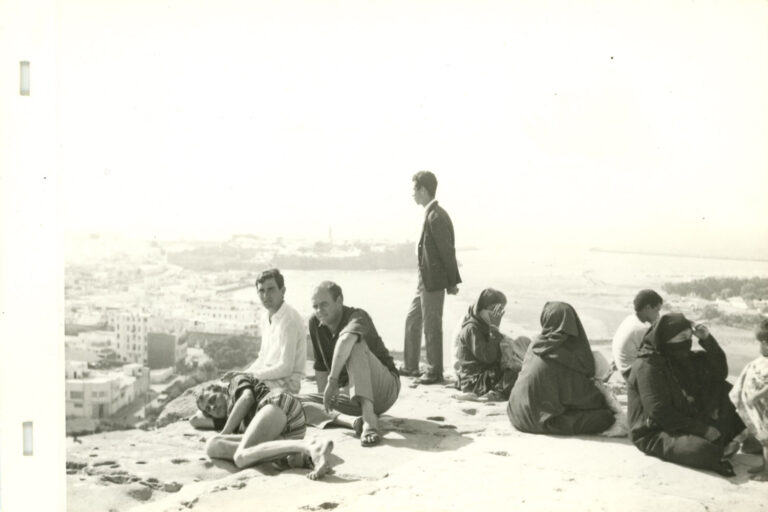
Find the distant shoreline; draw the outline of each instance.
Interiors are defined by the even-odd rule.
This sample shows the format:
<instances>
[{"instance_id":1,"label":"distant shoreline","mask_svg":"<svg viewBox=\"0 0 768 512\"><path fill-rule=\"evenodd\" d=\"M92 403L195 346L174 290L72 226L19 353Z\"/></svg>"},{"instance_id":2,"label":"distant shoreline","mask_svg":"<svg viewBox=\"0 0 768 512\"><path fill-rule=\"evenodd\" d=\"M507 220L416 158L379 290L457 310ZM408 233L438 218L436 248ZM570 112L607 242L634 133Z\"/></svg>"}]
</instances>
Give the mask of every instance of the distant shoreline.
<instances>
[{"instance_id":1,"label":"distant shoreline","mask_svg":"<svg viewBox=\"0 0 768 512\"><path fill-rule=\"evenodd\" d=\"M634 251L596 248L590 248L589 252L595 252L624 254L650 256L657 256L681 258L693 258L717 260L739 261L750 262L759 262L768 263L768 259L760 258L741 258L737 257L715 256L670 253Z\"/></svg>"}]
</instances>

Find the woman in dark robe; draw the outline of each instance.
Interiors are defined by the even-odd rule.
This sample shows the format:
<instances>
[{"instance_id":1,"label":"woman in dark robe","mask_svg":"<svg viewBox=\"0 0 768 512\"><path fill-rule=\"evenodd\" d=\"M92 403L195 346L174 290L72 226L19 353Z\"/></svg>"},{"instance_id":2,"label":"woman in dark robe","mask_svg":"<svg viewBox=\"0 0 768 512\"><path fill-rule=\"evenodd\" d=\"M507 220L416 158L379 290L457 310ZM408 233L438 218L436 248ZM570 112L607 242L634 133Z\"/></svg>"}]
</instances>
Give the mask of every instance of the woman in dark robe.
<instances>
[{"instance_id":1,"label":"woman in dark robe","mask_svg":"<svg viewBox=\"0 0 768 512\"><path fill-rule=\"evenodd\" d=\"M631 370L628 382L628 408L631 440L644 453L671 462L696 468L711 470L726 476L734 476L733 469L727 459L739 445L731 442L745 427L728 397L731 386L725 379L728 375L726 355L705 326L696 326L695 333L703 351L692 351L692 323L681 314L665 314L646 333Z\"/></svg>"},{"instance_id":2,"label":"woman in dark robe","mask_svg":"<svg viewBox=\"0 0 768 512\"><path fill-rule=\"evenodd\" d=\"M520 370L502 368L502 350L500 344L504 336L498 329L507 300L503 292L487 287L469 309L463 320L455 342L456 347L454 368L457 374L457 388L464 392L495 401L507 400Z\"/></svg>"},{"instance_id":3,"label":"woman in dark robe","mask_svg":"<svg viewBox=\"0 0 768 512\"><path fill-rule=\"evenodd\" d=\"M539 434L571 435L600 433L611 427L615 421L614 413L609 407L604 396L594 383L595 371L594 358L585 332L578 316L570 305L562 302L547 302L544 307L541 316L542 331L532 342L523 362L523 367L510 395L507 412L512 425L520 431Z\"/></svg>"}]
</instances>

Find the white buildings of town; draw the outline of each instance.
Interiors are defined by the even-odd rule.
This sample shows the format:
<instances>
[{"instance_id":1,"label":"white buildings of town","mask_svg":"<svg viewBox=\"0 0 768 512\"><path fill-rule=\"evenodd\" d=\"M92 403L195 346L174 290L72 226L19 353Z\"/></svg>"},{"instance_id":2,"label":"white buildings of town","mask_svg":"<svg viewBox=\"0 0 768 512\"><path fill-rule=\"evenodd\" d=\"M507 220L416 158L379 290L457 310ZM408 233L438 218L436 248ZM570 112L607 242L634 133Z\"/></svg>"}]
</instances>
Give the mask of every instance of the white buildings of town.
<instances>
[{"instance_id":1,"label":"white buildings of town","mask_svg":"<svg viewBox=\"0 0 768 512\"><path fill-rule=\"evenodd\" d=\"M116 351L122 360L147 365L147 355L146 336L151 330L151 326L150 319L153 317L148 313L137 311L110 311L107 316L108 326L114 329L116 338Z\"/></svg>"},{"instance_id":2,"label":"white buildings of town","mask_svg":"<svg viewBox=\"0 0 768 512\"><path fill-rule=\"evenodd\" d=\"M65 358L68 360L93 362L105 358L111 353L116 352L116 333L113 331L98 330L94 331L81 332L76 336L65 336Z\"/></svg>"},{"instance_id":3,"label":"white buildings of town","mask_svg":"<svg viewBox=\"0 0 768 512\"><path fill-rule=\"evenodd\" d=\"M258 335L258 326L261 306L249 301L236 301L220 298L211 298L197 304L194 308L192 330L213 333L239 334L243 333L255 336Z\"/></svg>"},{"instance_id":4,"label":"white buildings of town","mask_svg":"<svg viewBox=\"0 0 768 512\"><path fill-rule=\"evenodd\" d=\"M66 400L66 418L103 418L114 414L124 407L130 404L147 392L149 385L149 369L137 364L127 364L117 371L104 371L88 370L87 363L80 361L67 361L65 386Z\"/></svg>"},{"instance_id":5,"label":"white buildings of town","mask_svg":"<svg viewBox=\"0 0 768 512\"><path fill-rule=\"evenodd\" d=\"M68 418L103 418L111 415L140 397L148 387L151 367L158 378L167 379L169 370L172 374L180 361L187 359L186 333L203 333L207 336L258 335L258 322L261 306L255 298L222 297L222 292L253 284L252 273L243 271L199 273L168 264L163 252L152 248L143 255L127 250L110 257L86 258L65 268L65 320L67 334L65 338L66 378L66 413ZM121 369L108 371L94 370L94 366L110 366L107 360L126 363ZM194 348L190 358L198 362L208 360L200 347ZM93 237L85 240L108 247L111 242L107 238Z\"/></svg>"}]
</instances>

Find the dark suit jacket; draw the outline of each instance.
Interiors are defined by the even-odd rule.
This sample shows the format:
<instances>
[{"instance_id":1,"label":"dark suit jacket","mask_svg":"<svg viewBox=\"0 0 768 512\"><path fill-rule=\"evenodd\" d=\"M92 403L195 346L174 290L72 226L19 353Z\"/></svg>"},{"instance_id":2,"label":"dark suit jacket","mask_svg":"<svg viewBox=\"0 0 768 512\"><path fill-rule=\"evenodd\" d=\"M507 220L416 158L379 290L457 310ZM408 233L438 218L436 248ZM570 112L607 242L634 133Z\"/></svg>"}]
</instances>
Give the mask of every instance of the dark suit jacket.
<instances>
[{"instance_id":1,"label":"dark suit jacket","mask_svg":"<svg viewBox=\"0 0 768 512\"><path fill-rule=\"evenodd\" d=\"M418 262L420 274L424 288L428 291L436 291L449 288L461 282L455 254L455 242L453 225L446 211L435 202L427 210L421 236L418 247Z\"/></svg>"}]
</instances>

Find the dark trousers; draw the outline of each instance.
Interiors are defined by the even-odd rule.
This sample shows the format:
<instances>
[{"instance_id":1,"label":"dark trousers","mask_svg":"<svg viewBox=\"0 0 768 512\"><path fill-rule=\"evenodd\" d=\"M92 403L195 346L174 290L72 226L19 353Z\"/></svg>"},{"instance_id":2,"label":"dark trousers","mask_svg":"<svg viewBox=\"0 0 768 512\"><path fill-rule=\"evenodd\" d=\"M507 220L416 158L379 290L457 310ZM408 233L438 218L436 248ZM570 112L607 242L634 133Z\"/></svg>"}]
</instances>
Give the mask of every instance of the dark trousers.
<instances>
[{"instance_id":1,"label":"dark trousers","mask_svg":"<svg viewBox=\"0 0 768 512\"><path fill-rule=\"evenodd\" d=\"M609 409L597 409L593 410L571 410L552 418L546 422L543 427L546 433L557 435L576 435L597 434L606 430L612 426L615 421L615 414Z\"/></svg>"},{"instance_id":2,"label":"dark trousers","mask_svg":"<svg viewBox=\"0 0 768 512\"><path fill-rule=\"evenodd\" d=\"M413 371L419 370L422 330L424 334L427 361L426 372L429 376L443 377L443 337L442 320L445 290L429 292L425 290L420 278L416 294L411 303L406 317L404 343L404 361L406 370Z\"/></svg>"},{"instance_id":3,"label":"dark trousers","mask_svg":"<svg viewBox=\"0 0 768 512\"><path fill-rule=\"evenodd\" d=\"M714 443L695 435L676 433L660 432L635 440L635 445L642 451L648 455L654 456L663 460L694 468L717 471L721 466L720 462L723 456L725 446L737 436L745 427L735 410L727 395L730 385L725 385L711 394L709 418L702 419L718 430L721 434L720 438Z\"/></svg>"},{"instance_id":4,"label":"dark trousers","mask_svg":"<svg viewBox=\"0 0 768 512\"><path fill-rule=\"evenodd\" d=\"M644 453L661 459L670 462L690 467L709 470L717 470L720 466L720 462L722 458L724 449L723 445L719 443L712 443L701 437L687 434L674 434L662 432L639 440L635 443Z\"/></svg>"},{"instance_id":5,"label":"dark trousers","mask_svg":"<svg viewBox=\"0 0 768 512\"><path fill-rule=\"evenodd\" d=\"M349 375L349 395L340 393L333 409L345 415L357 416L362 415L361 398L369 400L373 403L374 414L380 415L389 410L398 398L401 386L400 378L386 367L370 350L364 341L360 341L353 346L345 367ZM323 393L299 395L303 405L307 424L322 428L332 420L332 416L327 414L323 407Z\"/></svg>"},{"instance_id":6,"label":"dark trousers","mask_svg":"<svg viewBox=\"0 0 768 512\"><path fill-rule=\"evenodd\" d=\"M470 392L480 396L484 395L490 391L496 391L502 395L507 400L520 372L519 371L505 368L498 366L471 374L467 374L462 372L458 372L457 389L466 392Z\"/></svg>"}]
</instances>

